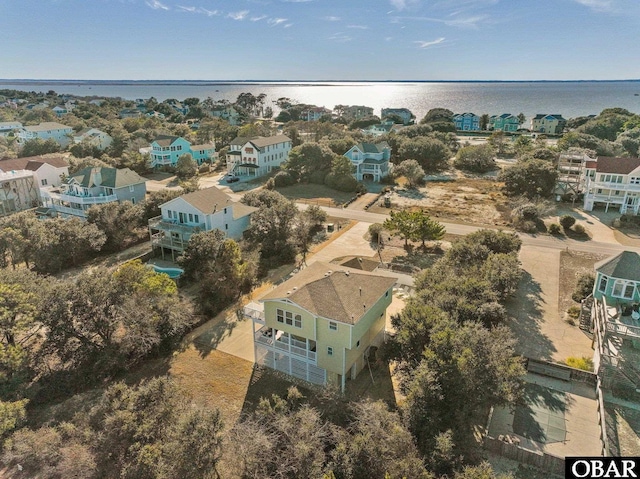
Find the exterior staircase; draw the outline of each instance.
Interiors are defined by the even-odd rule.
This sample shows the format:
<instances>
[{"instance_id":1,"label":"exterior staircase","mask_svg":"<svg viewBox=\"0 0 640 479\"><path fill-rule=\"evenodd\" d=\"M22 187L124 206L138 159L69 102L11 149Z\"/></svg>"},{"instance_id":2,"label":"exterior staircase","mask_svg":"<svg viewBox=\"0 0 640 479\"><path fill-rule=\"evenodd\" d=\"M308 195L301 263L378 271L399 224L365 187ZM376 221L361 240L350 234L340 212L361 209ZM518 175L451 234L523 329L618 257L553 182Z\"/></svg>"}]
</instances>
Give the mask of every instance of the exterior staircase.
<instances>
[{"instance_id":1,"label":"exterior staircase","mask_svg":"<svg viewBox=\"0 0 640 479\"><path fill-rule=\"evenodd\" d=\"M579 326L581 330L588 332L592 332L592 308L594 303L594 299L592 295L590 295L584 299L581 304L581 309L579 319Z\"/></svg>"}]
</instances>

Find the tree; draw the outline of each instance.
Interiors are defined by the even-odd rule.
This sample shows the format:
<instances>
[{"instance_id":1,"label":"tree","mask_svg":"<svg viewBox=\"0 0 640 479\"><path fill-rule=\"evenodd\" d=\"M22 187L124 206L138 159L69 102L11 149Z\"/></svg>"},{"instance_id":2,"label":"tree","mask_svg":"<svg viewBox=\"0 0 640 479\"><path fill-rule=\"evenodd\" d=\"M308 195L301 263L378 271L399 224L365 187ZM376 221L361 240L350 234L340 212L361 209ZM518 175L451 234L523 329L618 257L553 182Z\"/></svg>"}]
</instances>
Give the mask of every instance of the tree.
<instances>
[{"instance_id":1,"label":"tree","mask_svg":"<svg viewBox=\"0 0 640 479\"><path fill-rule=\"evenodd\" d=\"M526 117L522 112L518 114L517 117L520 126L524 124L526 120Z\"/></svg>"},{"instance_id":2,"label":"tree","mask_svg":"<svg viewBox=\"0 0 640 479\"><path fill-rule=\"evenodd\" d=\"M492 288L498 295L498 299L503 301L516 292L523 273L520 262L515 254L509 254L499 253L489 255L481 269L482 277L490 283Z\"/></svg>"},{"instance_id":3,"label":"tree","mask_svg":"<svg viewBox=\"0 0 640 479\"><path fill-rule=\"evenodd\" d=\"M343 191L347 192L356 191L358 184L355 178L353 177L354 167L350 160L344 156L333 155L331 172L325 176L325 184L331 188L339 191Z\"/></svg>"},{"instance_id":4,"label":"tree","mask_svg":"<svg viewBox=\"0 0 640 479\"><path fill-rule=\"evenodd\" d=\"M489 145L496 149L498 155L503 155L505 151L506 146L505 141L506 136L504 131L498 130L499 131L494 131L491 135L488 140Z\"/></svg>"},{"instance_id":5,"label":"tree","mask_svg":"<svg viewBox=\"0 0 640 479\"><path fill-rule=\"evenodd\" d=\"M244 234L252 245L260 248L261 258L275 260L280 264L292 261L295 257L296 251L295 246L291 241L293 230L298 213L296 206L292 201L285 199L275 202L269 206L261 206L252 216L251 224Z\"/></svg>"},{"instance_id":6,"label":"tree","mask_svg":"<svg viewBox=\"0 0 640 479\"><path fill-rule=\"evenodd\" d=\"M60 145L54 140L50 138L46 140L35 138L30 140L26 140L22 145L22 147L19 152L19 157L27 157L36 156L59 152L61 149Z\"/></svg>"},{"instance_id":7,"label":"tree","mask_svg":"<svg viewBox=\"0 0 640 479\"><path fill-rule=\"evenodd\" d=\"M338 441L333 454L333 470L338 473L338 477L349 477L356 479L382 478L386 477L401 478L431 479L433 476L426 471L409 431L404 427L398 414L390 411L382 401L362 401L353 405L354 413L349 428L349 434L343 434Z\"/></svg>"},{"instance_id":8,"label":"tree","mask_svg":"<svg viewBox=\"0 0 640 479\"><path fill-rule=\"evenodd\" d=\"M333 160L336 155L326 146L313 142L308 142L292 148L284 168L295 173L298 177L307 178L313 173L320 171L324 171L328 173L331 169Z\"/></svg>"},{"instance_id":9,"label":"tree","mask_svg":"<svg viewBox=\"0 0 640 479\"><path fill-rule=\"evenodd\" d=\"M474 145L461 148L457 153L454 163L455 167L462 170L480 173L484 173L496 169L496 164L494 158L495 153L492 147L486 143L482 145Z\"/></svg>"},{"instance_id":10,"label":"tree","mask_svg":"<svg viewBox=\"0 0 640 479\"><path fill-rule=\"evenodd\" d=\"M217 229L214 229L209 231L194 233L191 237L182 255L179 257L178 262L184 271L184 276L189 279L196 281L201 281L204 272L208 270L211 263L215 262L225 238L225 233Z\"/></svg>"},{"instance_id":11,"label":"tree","mask_svg":"<svg viewBox=\"0 0 640 479\"><path fill-rule=\"evenodd\" d=\"M423 248L425 245L425 241L433 241L442 239L445 233L445 229L443 225L433 219L422 211L416 211L412 213L414 225L411 235L411 239L417 241L421 241Z\"/></svg>"},{"instance_id":12,"label":"tree","mask_svg":"<svg viewBox=\"0 0 640 479\"><path fill-rule=\"evenodd\" d=\"M194 177L198 171L198 165L189 153L187 153L180 156L177 161L176 166L176 175L179 179L184 180Z\"/></svg>"},{"instance_id":13,"label":"tree","mask_svg":"<svg viewBox=\"0 0 640 479\"><path fill-rule=\"evenodd\" d=\"M424 182L425 173L423 169L420 165L416 160L411 159L409 160L404 160L398 165L394 168L394 176L404 176L407 181L407 185L412 188Z\"/></svg>"},{"instance_id":14,"label":"tree","mask_svg":"<svg viewBox=\"0 0 640 479\"><path fill-rule=\"evenodd\" d=\"M521 396L525 371L521 359L514 355L514 340L508 328L500 326L489 330L476 323L466 323L460 326L450 321L443 321L434 326L428 346L424 350L424 359L402 385L406 398L403 408L405 420L414 437L421 452L427 454L434 449L436 436L451 429L453 442L458 451L470 442L472 431L470 426L475 416L489 406L512 404Z\"/></svg>"},{"instance_id":15,"label":"tree","mask_svg":"<svg viewBox=\"0 0 640 479\"><path fill-rule=\"evenodd\" d=\"M454 114L451 110L446 109L442 108L433 108L435 109L430 109L420 122L422 124L426 124L447 121L452 121Z\"/></svg>"},{"instance_id":16,"label":"tree","mask_svg":"<svg viewBox=\"0 0 640 479\"><path fill-rule=\"evenodd\" d=\"M482 114L480 118L480 129L483 130L487 130L490 121L490 117L489 115L485 113L486 114Z\"/></svg>"},{"instance_id":17,"label":"tree","mask_svg":"<svg viewBox=\"0 0 640 479\"><path fill-rule=\"evenodd\" d=\"M515 165L504 170L499 176L499 180L504 182L504 188L507 195L512 196L524 195L530 198L540 197L545 198L551 196L554 189L558 174L556 169L552 165L545 161L541 160L529 160L531 161L519 162Z\"/></svg>"},{"instance_id":18,"label":"tree","mask_svg":"<svg viewBox=\"0 0 640 479\"><path fill-rule=\"evenodd\" d=\"M460 241L470 245L471 244L479 244L487 247L490 252L495 253L502 253L506 254L519 252L522 244L522 241L517 233L501 231L500 230L482 229L467 235Z\"/></svg>"},{"instance_id":19,"label":"tree","mask_svg":"<svg viewBox=\"0 0 640 479\"><path fill-rule=\"evenodd\" d=\"M406 247L414 232L414 216L408 210L402 210L400 211L391 211L389 218L384 221L383 226L387 231L397 233L404 239Z\"/></svg>"},{"instance_id":20,"label":"tree","mask_svg":"<svg viewBox=\"0 0 640 479\"><path fill-rule=\"evenodd\" d=\"M87 222L98 227L104 233L106 240L102 249L109 252L119 251L125 249L140 236L139 229L144 226L143 220L144 210L141 205L135 205L131 202L125 201L125 202L113 204L113 203L92 206L87 212Z\"/></svg>"},{"instance_id":21,"label":"tree","mask_svg":"<svg viewBox=\"0 0 640 479\"><path fill-rule=\"evenodd\" d=\"M450 150L439 140L431 138L419 137L420 138L410 139L401 143L398 153L399 160L415 159L426 172L431 172L443 169L451 156Z\"/></svg>"}]
</instances>

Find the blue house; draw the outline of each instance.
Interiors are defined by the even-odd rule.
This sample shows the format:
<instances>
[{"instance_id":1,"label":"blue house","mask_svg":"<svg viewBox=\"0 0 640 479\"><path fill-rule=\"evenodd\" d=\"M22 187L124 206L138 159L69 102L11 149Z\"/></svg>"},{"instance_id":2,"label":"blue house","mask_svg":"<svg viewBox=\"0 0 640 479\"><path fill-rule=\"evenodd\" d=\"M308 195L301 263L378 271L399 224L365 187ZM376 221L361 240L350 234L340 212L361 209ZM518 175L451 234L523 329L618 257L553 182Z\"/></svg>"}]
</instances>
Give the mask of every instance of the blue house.
<instances>
[{"instance_id":1,"label":"blue house","mask_svg":"<svg viewBox=\"0 0 640 479\"><path fill-rule=\"evenodd\" d=\"M176 166L179 157L184 154L190 154L199 166L205 161L213 161L215 154L215 147L213 144L193 145L182 137L163 135L156 138L151 144L151 167L170 166Z\"/></svg>"},{"instance_id":2,"label":"blue house","mask_svg":"<svg viewBox=\"0 0 640 479\"><path fill-rule=\"evenodd\" d=\"M453 120L455 124L456 130L467 131L475 131L480 130L480 117L472 113L467 112L467 113L458 114L454 115Z\"/></svg>"},{"instance_id":3,"label":"blue house","mask_svg":"<svg viewBox=\"0 0 640 479\"><path fill-rule=\"evenodd\" d=\"M582 306L593 301L591 313L591 325L593 329L594 367L602 383L602 387L612 393L623 397L636 396L640 386L640 254L630 251L624 251L615 256L595 264L596 275L593 292L593 299L587 298Z\"/></svg>"}]
</instances>

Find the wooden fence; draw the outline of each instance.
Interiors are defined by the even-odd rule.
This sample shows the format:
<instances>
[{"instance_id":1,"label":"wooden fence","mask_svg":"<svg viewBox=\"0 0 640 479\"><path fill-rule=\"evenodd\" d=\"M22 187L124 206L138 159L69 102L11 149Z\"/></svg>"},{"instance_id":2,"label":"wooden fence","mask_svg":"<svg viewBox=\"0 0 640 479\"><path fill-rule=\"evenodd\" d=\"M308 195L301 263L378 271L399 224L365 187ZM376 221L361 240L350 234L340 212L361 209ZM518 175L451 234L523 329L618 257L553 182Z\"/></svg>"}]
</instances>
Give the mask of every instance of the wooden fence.
<instances>
[{"instance_id":1,"label":"wooden fence","mask_svg":"<svg viewBox=\"0 0 640 479\"><path fill-rule=\"evenodd\" d=\"M565 466L565 460L547 453L539 453L535 451L527 450L516 444L512 444L489 436L485 436L484 441L484 447L489 451L506 458L514 460L520 463L529 465L564 478Z\"/></svg>"}]
</instances>

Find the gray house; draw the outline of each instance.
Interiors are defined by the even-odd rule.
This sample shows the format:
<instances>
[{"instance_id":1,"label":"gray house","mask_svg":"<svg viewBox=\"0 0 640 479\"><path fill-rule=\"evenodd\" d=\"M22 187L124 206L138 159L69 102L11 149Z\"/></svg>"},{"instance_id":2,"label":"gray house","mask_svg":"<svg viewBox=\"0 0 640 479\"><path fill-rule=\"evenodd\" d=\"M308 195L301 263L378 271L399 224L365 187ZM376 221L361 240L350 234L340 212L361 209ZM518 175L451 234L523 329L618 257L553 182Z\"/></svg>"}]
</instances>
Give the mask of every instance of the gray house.
<instances>
[{"instance_id":1,"label":"gray house","mask_svg":"<svg viewBox=\"0 0 640 479\"><path fill-rule=\"evenodd\" d=\"M65 179L59 188L41 191L44 206L53 209L59 214L66 216L73 216L84 218L88 209L93 205L125 201L129 201L135 204L144 199L146 194L146 180L128 168L120 169L104 167L87 167L71 175Z\"/></svg>"}]
</instances>

